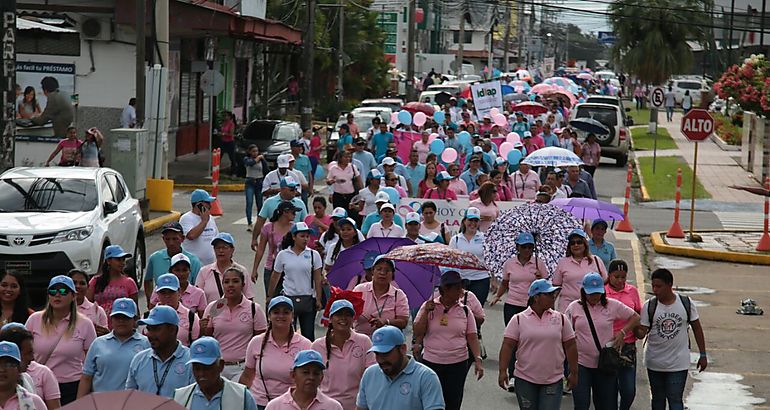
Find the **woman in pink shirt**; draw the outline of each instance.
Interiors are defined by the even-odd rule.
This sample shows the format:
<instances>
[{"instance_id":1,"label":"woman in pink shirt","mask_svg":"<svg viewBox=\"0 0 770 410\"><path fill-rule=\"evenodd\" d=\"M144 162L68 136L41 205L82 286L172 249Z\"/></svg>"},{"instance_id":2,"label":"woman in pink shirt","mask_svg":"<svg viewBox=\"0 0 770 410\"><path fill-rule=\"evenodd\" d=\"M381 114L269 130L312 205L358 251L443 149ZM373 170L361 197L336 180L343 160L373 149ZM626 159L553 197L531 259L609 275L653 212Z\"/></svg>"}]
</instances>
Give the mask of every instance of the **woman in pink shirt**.
<instances>
[{"instance_id":1,"label":"woman in pink shirt","mask_svg":"<svg viewBox=\"0 0 770 410\"><path fill-rule=\"evenodd\" d=\"M313 206L314 214L307 216L304 221L312 230L309 242L311 247L315 247L315 244L328 229L332 222L331 216L326 214L327 202L325 198L321 196L314 196L312 204Z\"/></svg>"},{"instance_id":2,"label":"woman in pink shirt","mask_svg":"<svg viewBox=\"0 0 770 410\"><path fill-rule=\"evenodd\" d=\"M478 208L481 213L481 218L479 224L479 230L482 232L486 232L499 214L499 209L495 201L498 193L496 185L491 182L485 182L479 189L479 198L471 201L469 206Z\"/></svg>"},{"instance_id":3,"label":"woman in pink shirt","mask_svg":"<svg viewBox=\"0 0 770 410\"><path fill-rule=\"evenodd\" d=\"M587 241L588 235L581 229L575 229L568 235L568 246L566 252L566 256L560 259L552 277L553 284L557 286L562 286L557 306L557 310L563 312L572 301L579 299L582 280L585 274L592 272L599 272L603 278L607 276L605 267L601 259L591 254Z\"/></svg>"},{"instance_id":4,"label":"woman in pink shirt","mask_svg":"<svg viewBox=\"0 0 770 410\"><path fill-rule=\"evenodd\" d=\"M409 197L405 189L399 185L400 179L398 175L393 172L387 172L384 177L385 183L385 187L389 187L395 189L398 193L400 198Z\"/></svg>"},{"instance_id":5,"label":"woman in pink shirt","mask_svg":"<svg viewBox=\"0 0 770 410\"><path fill-rule=\"evenodd\" d=\"M583 168L592 176L594 176L595 171L599 164L601 157L601 146L597 143L596 137L593 133L589 133L586 138L585 142L581 148L581 159L584 163Z\"/></svg>"},{"instance_id":6,"label":"woman in pink shirt","mask_svg":"<svg viewBox=\"0 0 770 410\"><path fill-rule=\"evenodd\" d=\"M520 162L519 169L512 175L513 183L513 194L514 198L532 200L534 200L541 183L539 177L535 171L531 170L529 165Z\"/></svg>"},{"instance_id":7,"label":"woman in pink shirt","mask_svg":"<svg viewBox=\"0 0 770 410\"><path fill-rule=\"evenodd\" d=\"M317 167L320 162L321 152L322 145L320 136L316 130L305 130L305 134L312 132L312 136L310 139L309 150L307 154L311 162L312 171L315 176L315 174Z\"/></svg>"},{"instance_id":8,"label":"woman in pink shirt","mask_svg":"<svg viewBox=\"0 0 770 410\"><path fill-rule=\"evenodd\" d=\"M24 279L22 274L11 271L6 271L0 274L0 325L13 322L22 323L26 322L30 314L35 312L29 308L29 298L28 291L24 283Z\"/></svg>"},{"instance_id":9,"label":"woman in pink shirt","mask_svg":"<svg viewBox=\"0 0 770 410\"><path fill-rule=\"evenodd\" d=\"M91 320L94 325L97 336L101 336L110 332L108 325L108 321L106 313L101 306L88 300L86 296L88 289L88 278L85 272L73 268L68 274L75 284L76 290L76 302L78 306L78 311Z\"/></svg>"},{"instance_id":10,"label":"woman in pink shirt","mask_svg":"<svg viewBox=\"0 0 770 410\"><path fill-rule=\"evenodd\" d=\"M222 275L224 271L231 267L235 267L245 272L247 269L242 265L234 261L233 257L235 250L235 239L228 233L220 232L211 242L215 255L215 262L211 264L201 267L197 276L195 286L203 291L205 295L207 304L224 296L224 290L221 285ZM246 281L243 293L248 299L254 298L253 281Z\"/></svg>"},{"instance_id":11,"label":"woman in pink shirt","mask_svg":"<svg viewBox=\"0 0 770 410\"><path fill-rule=\"evenodd\" d=\"M84 142L77 139L77 128L72 126L67 128L67 138L60 141L45 163L46 168L52 160L61 152L59 163L59 166L77 166L78 154L81 146Z\"/></svg>"},{"instance_id":12,"label":"woman in pink shirt","mask_svg":"<svg viewBox=\"0 0 770 410\"><path fill-rule=\"evenodd\" d=\"M639 325L640 319L639 315L620 301L606 298L603 276L596 272L592 272L585 275L583 279L580 299L572 302L566 310L565 314L575 329L577 344L579 369L577 386L573 390L574 409L579 410L588 410L591 404L591 394L593 390L593 404L597 410L617 408L617 374L609 374L598 368L600 349L610 344L617 349L622 348L626 335L633 335L633 330ZM624 320L628 322L617 332L612 329L615 320Z\"/></svg>"},{"instance_id":13,"label":"woman in pink shirt","mask_svg":"<svg viewBox=\"0 0 770 410\"><path fill-rule=\"evenodd\" d=\"M562 313L553 310L555 299L560 289L545 279L539 279L532 282L528 290L529 306L526 310L514 316L505 328L504 337L499 356L499 364L498 385L505 390L509 389L508 366L514 350L518 350L514 373L516 394L520 408L543 409L560 409L563 385L565 356L568 364L567 387L571 389L578 383L578 363L575 334L569 322Z\"/></svg>"},{"instance_id":14,"label":"woman in pink shirt","mask_svg":"<svg viewBox=\"0 0 770 410\"><path fill-rule=\"evenodd\" d=\"M125 252L119 245L110 245L104 249L104 264L101 270L101 274L91 278L86 296L103 308L105 312L109 317L114 300L119 298L126 297L133 299L138 305L138 288L135 281L124 273L127 259L133 256L129 253Z\"/></svg>"},{"instance_id":15,"label":"woman in pink shirt","mask_svg":"<svg viewBox=\"0 0 770 410\"><path fill-rule=\"evenodd\" d=\"M423 179L418 186L418 197L423 198L426 192L430 189L435 189L437 184L434 181L438 173L436 163L434 162L429 162L426 164L425 173Z\"/></svg>"},{"instance_id":16,"label":"woman in pink shirt","mask_svg":"<svg viewBox=\"0 0 770 410\"><path fill-rule=\"evenodd\" d=\"M625 261L617 259L610 262L608 269L608 281L605 285L606 298L618 300L639 314L641 313L642 305L638 289L634 286L627 283L628 266ZM620 397L619 409L624 410L630 409L634 401L636 389L636 338L633 332L629 332L624 339L621 355L629 360L624 362L618 371L617 378L618 393ZM613 332L619 332L627 324L628 320L616 320L613 324Z\"/></svg>"},{"instance_id":17,"label":"woman in pink shirt","mask_svg":"<svg viewBox=\"0 0 770 410\"><path fill-rule=\"evenodd\" d=\"M264 224L260 232L259 242L254 259L253 268L251 277L252 281L256 281L258 275L257 270L267 247L268 252L263 271L263 279L266 291L272 274L274 261L276 256L281 249L281 243L283 239L290 231L294 223L295 215L298 210L294 205L289 202L282 202L276 209L268 222Z\"/></svg>"},{"instance_id":18,"label":"woman in pink shirt","mask_svg":"<svg viewBox=\"0 0 770 410\"><path fill-rule=\"evenodd\" d=\"M314 350L304 350L297 353L294 360L290 375L294 385L285 393L269 402L264 410L342 410L343 408L337 400L326 395L319 388L325 379L324 375L326 367L320 354Z\"/></svg>"},{"instance_id":19,"label":"woman in pink shirt","mask_svg":"<svg viewBox=\"0 0 770 410\"><path fill-rule=\"evenodd\" d=\"M506 186L510 192L513 199L513 180L509 172L509 164L506 159L502 157L498 157L495 161L495 169L502 174L502 180L501 184Z\"/></svg>"},{"instance_id":20,"label":"woman in pink shirt","mask_svg":"<svg viewBox=\"0 0 770 410\"><path fill-rule=\"evenodd\" d=\"M352 163L352 156L351 152L344 151L337 154L337 162L329 164L327 179L327 185L331 185L333 189L332 200L333 207L341 207L345 209L349 209L350 203L357 191L356 187L363 187L363 182L360 172Z\"/></svg>"},{"instance_id":21,"label":"woman in pink shirt","mask_svg":"<svg viewBox=\"0 0 770 410\"><path fill-rule=\"evenodd\" d=\"M266 332L252 338L246 349L246 366L238 382L248 387L258 406L266 406L268 402L289 390L294 385L290 373L293 367L293 359L299 351L311 349L311 342L300 334L294 331L293 325L294 319L292 300L284 296L278 296L271 299L268 306L268 326Z\"/></svg>"},{"instance_id":22,"label":"woman in pink shirt","mask_svg":"<svg viewBox=\"0 0 770 410\"><path fill-rule=\"evenodd\" d=\"M450 189L449 185L452 178L447 171L441 171L434 180L436 187L427 189L422 197L425 199L456 200L457 200L457 196L455 192Z\"/></svg>"},{"instance_id":23,"label":"woman in pink shirt","mask_svg":"<svg viewBox=\"0 0 770 410\"><path fill-rule=\"evenodd\" d=\"M329 312L330 317L328 329L326 335L313 342L312 349L320 353L325 363L326 369L321 387L321 392L338 401L344 409L354 409L360 381L366 368L375 363L374 354L368 352L372 345L371 340L365 335L355 332L352 328L355 312L351 301L340 299L333 302Z\"/></svg>"},{"instance_id":24,"label":"woman in pink shirt","mask_svg":"<svg viewBox=\"0 0 770 410\"><path fill-rule=\"evenodd\" d=\"M414 321L414 336L416 341L413 347L415 357L423 356L421 362L433 370L438 376L441 384L446 410L460 410L462 403L466 376L469 369L469 349L474 361L476 378L481 379L484 373L475 318L468 308L459 301L464 292L462 279L458 271L450 270L442 274L439 288L440 296L424 302Z\"/></svg>"},{"instance_id":25,"label":"woman in pink shirt","mask_svg":"<svg viewBox=\"0 0 770 410\"><path fill-rule=\"evenodd\" d=\"M3 327L0 333L0 341L8 341L16 344L20 351L21 359L20 370L26 374L22 376L22 386L30 392L36 394L45 402L46 406L49 410L57 409L61 407L60 400L61 396L57 380L53 373L49 368L34 361L33 336L21 323L15 322Z\"/></svg>"},{"instance_id":26,"label":"woman in pink shirt","mask_svg":"<svg viewBox=\"0 0 770 410\"><path fill-rule=\"evenodd\" d=\"M490 172L490 181L495 185L497 192L497 201L509 201L513 199L513 192L508 185L504 183L503 178L505 174L498 170L496 168Z\"/></svg>"},{"instance_id":27,"label":"woman in pink shirt","mask_svg":"<svg viewBox=\"0 0 770 410\"><path fill-rule=\"evenodd\" d=\"M449 188L453 190L457 195L468 195L468 189L467 185L463 180L459 178L460 172L460 168L458 164L454 163L448 165L448 171L452 178L450 182Z\"/></svg>"},{"instance_id":28,"label":"woman in pink shirt","mask_svg":"<svg viewBox=\"0 0 770 410\"><path fill-rule=\"evenodd\" d=\"M224 297L209 304L206 309L200 324L202 335L215 337L220 344L224 366L221 376L233 381L237 381L245 367L246 350L251 339L255 336L265 332L267 325L265 314L260 305L246 298L243 294L246 274L239 269L231 267L224 272L222 280L224 291Z\"/></svg>"},{"instance_id":29,"label":"woman in pink shirt","mask_svg":"<svg viewBox=\"0 0 770 410\"><path fill-rule=\"evenodd\" d=\"M430 143L428 142L430 134L428 130L423 130L421 133L421 140L414 142L412 149L416 150L418 154L419 162L422 163L426 163L427 156L430 151Z\"/></svg>"},{"instance_id":30,"label":"woman in pink shirt","mask_svg":"<svg viewBox=\"0 0 770 410\"><path fill-rule=\"evenodd\" d=\"M35 361L50 368L58 380L61 397L61 404L65 405L75 400L86 352L96 337L94 326L90 320L78 312L75 294L76 290L73 280L66 276L60 275L51 279L48 288L48 302L44 310L31 315L26 324L26 328L34 335L34 341Z\"/></svg>"},{"instance_id":31,"label":"woman in pink shirt","mask_svg":"<svg viewBox=\"0 0 770 410\"><path fill-rule=\"evenodd\" d=\"M391 325L403 330L408 325L409 311L409 304L405 293L392 285L395 269L395 262L379 256L374 260L372 281L355 286L354 291L361 292L364 302L363 311L357 319L354 327L357 332L365 334L370 337L375 330L386 325Z\"/></svg>"}]
</instances>

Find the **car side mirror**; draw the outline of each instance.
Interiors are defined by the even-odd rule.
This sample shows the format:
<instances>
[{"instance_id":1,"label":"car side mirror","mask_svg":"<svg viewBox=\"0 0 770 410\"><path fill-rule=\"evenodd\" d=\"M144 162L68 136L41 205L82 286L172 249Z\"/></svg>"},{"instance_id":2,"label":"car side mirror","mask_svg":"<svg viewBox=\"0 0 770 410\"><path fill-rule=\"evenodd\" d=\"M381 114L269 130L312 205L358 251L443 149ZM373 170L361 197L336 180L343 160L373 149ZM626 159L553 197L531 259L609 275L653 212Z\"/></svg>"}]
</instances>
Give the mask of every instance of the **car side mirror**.
<instances>
[{"instance_id":1,"label":"car side mirror","mask_svg":"<svg viewBox=\"0 0 770 410\"><path fill-rule=\"evenodd\" d=\"M106 201L103 206L103 210L104 216L106 216L117 212L118 208L117 204L111 201Z\"/></svg>"},{"instance_id":2,"label":"car side mirror","mask_svg":"<svg viewBox=\"0 0 770 410\"><path fill-rule=\"evenodd\" d=\"M629 107L625 108L625 112L631 112L631 108L627 108Z\"/></svg>"}]
</instances>

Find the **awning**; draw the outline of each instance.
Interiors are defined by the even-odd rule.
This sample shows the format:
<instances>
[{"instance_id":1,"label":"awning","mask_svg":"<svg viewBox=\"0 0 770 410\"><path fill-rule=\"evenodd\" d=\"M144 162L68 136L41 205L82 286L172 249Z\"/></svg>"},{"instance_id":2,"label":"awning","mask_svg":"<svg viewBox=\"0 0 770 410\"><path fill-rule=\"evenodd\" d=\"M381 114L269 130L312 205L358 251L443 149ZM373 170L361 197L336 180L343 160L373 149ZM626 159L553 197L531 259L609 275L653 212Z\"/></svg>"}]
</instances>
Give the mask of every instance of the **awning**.
<instances>
[{"instance_id":1,"label":"awning","mask_svg":"<svg viewBox=\"0 0 770 410\"><path fill-rule=\"evenodd\" d=\"M34 29L46 31L50 32L65 33L77 33L77 30L66 28L59 27L25 19L21 18L16 18L16 28L20 30L30 30Z\"/></svg>"}]
</instances>

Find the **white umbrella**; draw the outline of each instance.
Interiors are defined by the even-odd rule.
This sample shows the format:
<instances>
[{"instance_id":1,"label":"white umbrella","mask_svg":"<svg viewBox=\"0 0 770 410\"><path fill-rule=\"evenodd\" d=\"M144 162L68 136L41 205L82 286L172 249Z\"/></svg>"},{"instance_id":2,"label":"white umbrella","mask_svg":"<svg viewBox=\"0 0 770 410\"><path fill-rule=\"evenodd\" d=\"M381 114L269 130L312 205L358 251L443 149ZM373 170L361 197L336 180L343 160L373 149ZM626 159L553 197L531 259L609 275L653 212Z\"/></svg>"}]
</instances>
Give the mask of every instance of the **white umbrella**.
<instances>
[{"instance_id":1,"label":"white umbrella","mask_svg":"<svg viewBox=\"0 0 770 410\"><path fill-rule=\"evenodd\" d=\"M558 147L545 147L537 150L530 154L523 160L520 162L532 166L558 166L581 165L584 164L577 155L571 151Z\"/></svg>"}]
</instances>

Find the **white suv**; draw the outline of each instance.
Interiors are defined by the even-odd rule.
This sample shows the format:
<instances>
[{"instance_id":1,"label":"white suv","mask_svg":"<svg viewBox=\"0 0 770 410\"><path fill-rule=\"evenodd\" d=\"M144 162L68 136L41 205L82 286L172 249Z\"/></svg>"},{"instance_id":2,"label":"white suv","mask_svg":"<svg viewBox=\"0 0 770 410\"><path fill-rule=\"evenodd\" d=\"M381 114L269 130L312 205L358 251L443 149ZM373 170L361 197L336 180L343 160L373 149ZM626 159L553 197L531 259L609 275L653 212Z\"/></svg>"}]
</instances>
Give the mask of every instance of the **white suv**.
<instances>
[{"instance_id":1,"label":"white suv","mask_svg":"<svg viewBox=\"0 0 770 410\"><path fill-rule=\"evenodd\" d=\"M138 201L131 196L121 175L117 171L107 168L50 167L46 168L13 168L0 175L0 271L12 271L25 275L27 285L36 288L45 287L52 276L65 273L74 268L81 269L89 275L97 274L102 261L102 250L109 245L119 245L134 255L128 264L127 271L140 285L143 281L145 258L145 247L142 217Z\"/></svg>"},{"instance_id":2,"label":"white suv","mask_svg":"<svg viewBox=\"0 0 770 410\"><path fill-rule=\"evenodd\" d=\"M598 121L607 127L611 132L607 135L596 135L597 141L601 146L601 155L604 157L615 158L617 166L625 166L628 158L628 153L630 133L628 126L629 122L626 118L621 106L601 103L582 103L574 106L571 112L571 119L582 118L591 118ZM587 133L577 130L581 141L585 139Z\"/></svg>"}]
</instances>

